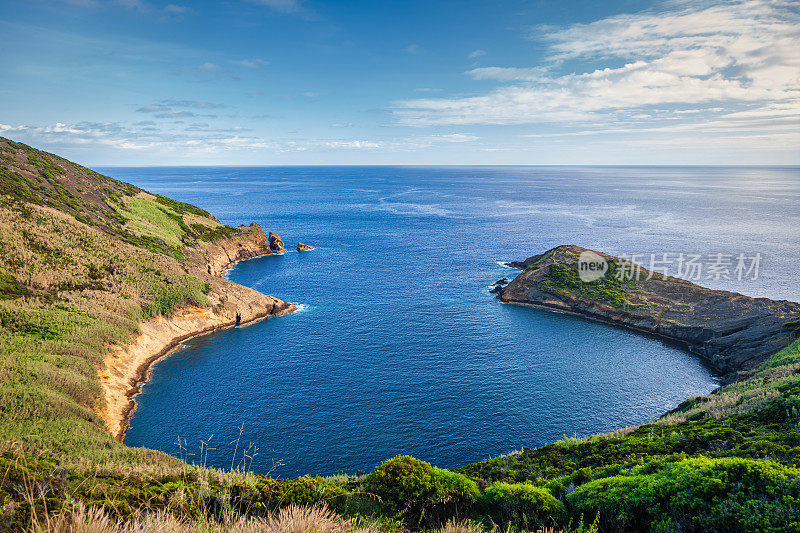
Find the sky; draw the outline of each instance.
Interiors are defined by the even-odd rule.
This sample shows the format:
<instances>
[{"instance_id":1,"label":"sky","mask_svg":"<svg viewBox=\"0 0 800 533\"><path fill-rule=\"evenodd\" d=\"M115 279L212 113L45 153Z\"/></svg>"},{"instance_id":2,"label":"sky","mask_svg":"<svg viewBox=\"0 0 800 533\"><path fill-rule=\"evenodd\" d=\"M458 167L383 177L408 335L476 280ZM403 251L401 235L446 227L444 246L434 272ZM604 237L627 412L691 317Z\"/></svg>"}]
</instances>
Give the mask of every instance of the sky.
<instances>
[{"instance_id":1,"label":"sky","mask_svg":"<svg viewBox=\"0 0 800 533\"><path fill-rule=\"evenodd\" d=\"M229 0L219 2L176 0L0 0L0 135L91 165L536 164L650 165L655 164L800 165L800 4L797 0L667 1L508 0L413 1Z\"/></svg>"}]
</instances>

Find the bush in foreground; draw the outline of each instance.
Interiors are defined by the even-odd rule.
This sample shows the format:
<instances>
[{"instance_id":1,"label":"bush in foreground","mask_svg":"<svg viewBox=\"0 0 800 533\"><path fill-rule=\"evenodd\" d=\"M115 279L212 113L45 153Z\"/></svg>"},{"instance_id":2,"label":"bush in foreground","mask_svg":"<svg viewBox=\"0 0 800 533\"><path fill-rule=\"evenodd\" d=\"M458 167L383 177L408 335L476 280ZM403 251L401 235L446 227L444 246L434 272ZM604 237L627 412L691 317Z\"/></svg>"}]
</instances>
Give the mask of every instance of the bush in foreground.
<instances>
[{"instance_id":1,"label":"bush in foreground","mask_svg":"<svg viewBox=\"0 0 800 533\"><path fill-rule=\"evenodd\" d=\"M365 490L379 497L388 511L402 517L407 525L411 527L440 525L452 517L461 518L470 516L479 497L480 493L476 483L461 474L433 467L428 463L409 456L400 456L389 460L380 465L366 478L364 486Z\"/></svg>"},{"instance_id":2,"label":"bush in foreground","mask_svg":"<svg viewBox=\"0 0 800 533\"><path fill-rule=\"evenodd\" d=\"M482 500L485 513L496 523L502 525L508 524L527 529L533 529L537 526L545 524L554 525L563 521L566 516L566 510L563 503L553 497L548 490L525 483L518 483L512 484L501 482L497 482L488 487L482 496Z\"/></svg>"},{"instance_id":3,"label":"bush in foreground","mask_svg":"<svg viewBox=\"0 0 800 533\"><path fill-rule=\"evenodd\" d=\"M720 459L695 458L671 463L649 464L634 470L628 474L587 482L566 497L575 512L590 516L599 511L603 527L616 531L800 531L800 469L780 465L770 461L730 458Z\"/></svg>"}]
</instances>

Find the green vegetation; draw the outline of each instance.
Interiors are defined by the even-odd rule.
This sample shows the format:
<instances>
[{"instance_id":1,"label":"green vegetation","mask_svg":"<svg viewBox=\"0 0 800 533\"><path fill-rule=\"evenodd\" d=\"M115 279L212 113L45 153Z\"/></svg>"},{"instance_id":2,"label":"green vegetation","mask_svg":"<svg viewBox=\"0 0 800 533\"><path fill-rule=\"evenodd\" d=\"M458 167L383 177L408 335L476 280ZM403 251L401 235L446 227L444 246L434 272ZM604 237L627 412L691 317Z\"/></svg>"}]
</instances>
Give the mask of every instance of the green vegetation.
<instances>
[{"instance_id":1,"label":"green vegetation","mask_svg":"<svg viewBox=\"0 0 800 533\"><path fill-rule=\"evenodd\" d=\"M681 530L730 531L738 530L753 531L800 531L800 470L769 461L733 458L713 459L700 457L673 462L656 461L634 468L626 474L592 481L575 489L566 499L575 512L588 513L599 512L602 520L616 529L634 530L651 529L666 531Z\"/></svg>"},{"instance_id":2,"label":"green vegetation","mask_svg":"<svg viewBox=\"0 0 800 533\"><path fill-rule=\"evenodd\" d=\"M133 245L137 239L147 242L144 247L157 252L165 249L167 254L182 260L184 246L195 247L198 241L212 242L218 239L236 234L239 230L219 223L203 210L182 202L173 201L163 197L141 192L135 196L124 198L117 209L125 221L123 228L128 238L133 240Z\"/></svg>"},{"instance_id":3,"label":"green vegetation","mask_svg":"<svg viewBox=\"0 0 800 533\"><path fill-rule=\"evenodd\" d=\"M7 272L0 272L0 300L5 299L13 299L18 298L32 294L30 290L18 282L14 276Z\"/></svg>"},{"instance_id":4,"label":"green vegetation","mask_svg":"<svg viewBox=\"0 0 800 533\"><path fill-rule=\"evenodd\" d=\"M203 242L211 242L238 233L238 229L222 225L206 211L190 204L147 193L134 186L105 176L52 154L0 137L0 205L20 211L29 211L29 204L50 207L73 216L76 220L89 226L101 228L105 233L116 236L130 244L183 261L186 257L185 248L201 248Z\"/></svg>"},{"instance_id":5,"label":"green vegetation","mask_svg":"<svg viewBox=\"0 0 800 533\"><path fill-rule=\"evenodd\" d=\"M141 320L160 315L168 316L184 306L210 307L219 303L210 299L211 285L191 275L175 258L183 259L192 247L202 247L190 237L191 247L181 239L165 239L168 230L185 237L184 226L191 235L229 235L240 231L201 215L206 212L179 202L157 201L157 197L22 144L0 139L0 174L8 179L0 194L0 443L13 444L26 454L39 454L44 450L63 465L81 465L88 461L114 469L144 461L155 469L176 467L181 462L160 452L129 449L115 442L104 428L104 423L97 413L104 407L97 372L112 346L127 343L138 331ZM150 232L137 235L128 228L138 222Z\"/></svg>"},{"instance_id":6,"label":"green vegetation","mask_svg":"<svg viewBox=\"0 0 800 533\"><path fill-rule=\"evenodd\" d=\"M800 345L799 341L772 357L747 379L724 387L709 397L689 399L657 422L607 435L566 439L560 442L464 467L456 470L474 479L532 484L546 489L565 504L572 517L599 516L601 527L616 531L658 530L671 531L718 530L800 531L796 517L800 515L800 378Z\"/></svg>"},{"instance_id":7,"label":"green vegetation","mask_svg":"<svg viewBox=\"0 0 800 533\"><path fill-rule=\"evenodd\" d=\"M187 213L196 215L203 218L213 219L212 215L206 211L196 206L159 195L154 195L157 202L166 206L175 213L183 214Z\"/></svg>"},{"instance_id":8,"label":"green vegetation","mask_svg":"<svg viewBox=\"0 0 800 533\"><path fill-rule=\"evenodd\" d=\"M787 323L786 322L785 327L793 330L793 331L796 336L800 336L800 317L797 318Z\"/></svg>"},{"instance_id":9,"label":"green vegetation","mask_svg":"<svg viewBox=\"0 0 800 533\"><path fill-rule=\"evenodd\" d=\"M547 490L528 483L514 483L496 482L487 488L483 495L484 509L488 516L497 524L512 524L527 530L533 529L544 524L551 526L557 526L564 523L567 515L564 504L558 500Z\"/></svg>"},{"instance_id":10,"label":"green vegetation","mask_svg":"<svg viewBox=\"0 0 800 533\"><path fill-rule=\"evenodd\" d=\"M625 303L625 288L634 285L638 279L636 275L629 276L622 270L626 267L620 265L618 261L609 261L607 269L603 277L588 283L580 279L576 266L568 266L556 263L552 264L548 267L547 276L550 285L578 293L587 298L607 303L616 307L622 307Z\"/></svg>"},{"instance_id":11,"label":"green vegetation","mask_svg":"<svg viewBox=\"0 0 800 533\"><path fill-rule=\"evenodd\" d=\"M124 199L125 210L120 210L126 220L125 226L138 235L147 235L161 239L169 245L175 247L182 246L181 237L186 234L181 227L183 225L182 218L176 213L144 195L139 195Z\"/></svg>"},{"instance_id":12,"label":"green vegetation","mask_svg":"<svg viewBox=\"0 0 800 533\"><path fill-rule=\"evenodd\" d=\"M323 502L345 518L381 524L382 529L435 528L452 519L470 519L486 528L510 526L511 531L529 531L548 526L567 531L585 531L593 521L600 531L800 531L800 344L800 340L771 358L746 379L729 385L707 398L691 398L656 422L603 435L570 438L536 449L530 449L452 470L440 469L406 455L388 460L366 476L280 480L241 471L221 472L180 464L144 470L130 457L132 470L113 467L89 472L72 469L63 470L59 487L43 489L71 494L70 499L101 505L113 516L132 517L141 506L197 518L239 512L251 517L265 517L289 504L312 506ZM29 474L38 483L52 483L59 461L40 458ZM66 499L56 496L49 504L61 510ZM7 485L0 487L8 501L15 501ZM13 453L7 452L7 464L20 464Z\"/></svg>"},{"instance_id":13,"label":"green vegetation","mask_svg":"<svg viewBox=\"0 0 800 533\"><path fill-rule=\"evenodd\" d=\"M380 498L385 512L396 518L402 518L408 526L413 527L441 525L452 517L468 516L473 509L480 495L477 484L464 476L454 472L433 467L428 463L406 456L401 456L387 461L375 468L374 472L365 478L364 490Z\"/></svg>"},{"instance_id":14,"label":"green vegetation","mask_svg":"<svg viewBox=\"0 0 800 533\"><path fill-rule=\"evenodd\" d=\"M440 528L446 533L476 533L482 529L514 533L549 528L561 531L800 531L800 340L773 356L758 369L706 397L690 398L656 422L603 435L570 438L447 471L406 455L387 460L367 475L282 479L246 472L247 454L231 472L208 469L156 451L123 446L109 435L99 414L104 406L99 377L105 354L137 333L142 319L171 314L186 306L212 307L221 304L204 274L190 270L191 260L209 242L242 231L222 225L202 209L148 193L21 144L0 138L0 463L0 529L137 531L157 529L175 531L398 531ZM584 284L573 268L553 264L542 284L624 307L626 290L638 282L617 280L615 262L604 278ZM786 327L797 328L797 320L790 320Z\"/></svg>"}]
</instances>

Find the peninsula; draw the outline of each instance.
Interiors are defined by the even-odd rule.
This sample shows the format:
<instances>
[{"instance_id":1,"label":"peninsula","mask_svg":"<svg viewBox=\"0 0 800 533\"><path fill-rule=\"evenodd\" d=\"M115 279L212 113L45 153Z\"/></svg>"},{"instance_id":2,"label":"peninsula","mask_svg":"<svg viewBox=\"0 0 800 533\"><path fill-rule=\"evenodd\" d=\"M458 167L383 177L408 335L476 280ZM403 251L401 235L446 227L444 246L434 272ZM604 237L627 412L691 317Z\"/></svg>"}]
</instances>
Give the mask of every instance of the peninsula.
<instances>
[{"instance_id":1,"label":"peninsula","mask_svg":"<svg viewBox=\"0 0 800 533\"><path fill-rule=\"evenodd\" d=\"M787 347L796 338L794 321L800 316L800 303L748 297L737 293L708 289L682 279L667 277L633 264L623 267L624 261L607 254L572 245L563 245L521 261L509 264L523 271L506 285L498 284L495 291L502 302L527 305L577 315L674 341L700 356L729 381L735 379L737 372L753 370L772 355ZM586 283L580 279L577 266L579 258L585 251L603 259L610 267L601 278ZM616 275L623 270L631 275Z\"/></svg>"}]
</instances>

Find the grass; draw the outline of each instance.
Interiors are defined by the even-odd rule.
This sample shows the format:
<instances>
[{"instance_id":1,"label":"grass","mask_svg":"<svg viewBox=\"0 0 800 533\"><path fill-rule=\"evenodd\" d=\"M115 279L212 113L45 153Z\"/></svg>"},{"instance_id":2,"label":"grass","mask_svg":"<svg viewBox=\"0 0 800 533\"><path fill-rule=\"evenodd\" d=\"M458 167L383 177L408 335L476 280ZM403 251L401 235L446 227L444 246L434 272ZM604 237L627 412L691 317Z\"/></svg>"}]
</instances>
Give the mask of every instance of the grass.
<instances>
[{"instance_id":1,"label":"grass","mask_svg":"<svg viewBox=\"0 0 800 533\"><path fill-rule=\"evenodd\" d=\"M108 177L49 153L0 137L0 205L20 211L27 211L29 204L50 207L73 216L76 220L89 226L96 227L133 245L180 260L186 259L184 248L200 249L203 242L210 242L235 234L241 230L222 225L206 211L190 204L147 193L134 186Z\"/></svg>"},{"instance_id":2,"label":"grass","mask_svg":"<svg viewBox=\"0 0 800 533\"><path fill-rule=\"evenodd\" d=\"M126 198L123 203L125 208L119 211L126 219L125 227L137 235L159 238L171 246L182 246L181 237L187 234L182 230L180 223L176 219L178 215L150 198L141 192L138 196Z\"/></svg>"},{"instance_id":3,"label":"grass","mask_svg":"<svg viewBox=\"0 0 800 533\"><path fill-rule=\"evenodd\" d=\"M623 307L625 303L626 288L635 285L636 279L624 279L617 275L621 267L617 261L609 261L609 267L603 276L591 282L585 282L580 279L576 266L568 266L556 263L549 265L546 284L559 288L565 289L579 294L586 298L606 303L616 307Z\"/></svg>"},{"instance_id":4,"label":"grass","mask_svg":"<svg viewBox=\"0 0 800 533\"><path fill-rule=\"evenodd\" d=\"M117 209L125 220L125 228L136 236L163 241L167 246L178 248L188 245L192 245L195 239L212 235L217 234L224 236L226 232L225 227L210 217L208 213L189 204L173 201L161 196L141 192L135 196L123 198L122 205ZM235 228L229 228L227 232L236 231Z\"/></svg>"},{"instance_id":5,"label":"grass","mask_svg":"<svg viewBox=\"0 0 800 533\"><path fill-rule=\"evenodd\" d=\"M45 451L66 465L80 465L90 461L102 466L135 464L143 460L155 469L174 466L178 461L158 452L131 450L112 440L96 412L104 405L96 373L111 345L128 343L142 320L159 315L169 316L184 305L210 307L220 302L210 300L210 285L187 273L175 256L183 257L187 246L179 240L157 242L157 233L139 236L128 233L124 213L157 230L178 232L181 226L175 219L184 216L211 232L223 226L200 209L180 203L158 202L159 198L32 148L0 139L4 163L0 168L4 176L14 176L16 188L3 188L0 198L0 441L19 444L27 454ZM59 197L70 198L101 213L93 219L57 202Z\"/></svg>"}]
</instances>

